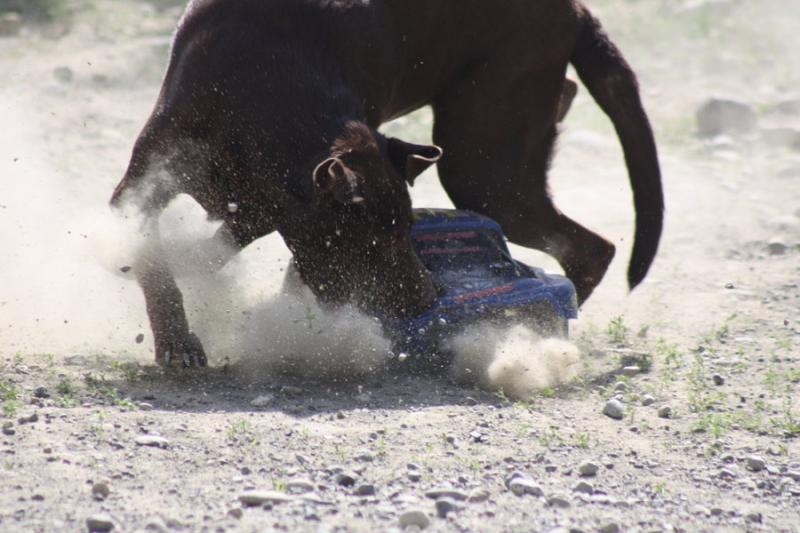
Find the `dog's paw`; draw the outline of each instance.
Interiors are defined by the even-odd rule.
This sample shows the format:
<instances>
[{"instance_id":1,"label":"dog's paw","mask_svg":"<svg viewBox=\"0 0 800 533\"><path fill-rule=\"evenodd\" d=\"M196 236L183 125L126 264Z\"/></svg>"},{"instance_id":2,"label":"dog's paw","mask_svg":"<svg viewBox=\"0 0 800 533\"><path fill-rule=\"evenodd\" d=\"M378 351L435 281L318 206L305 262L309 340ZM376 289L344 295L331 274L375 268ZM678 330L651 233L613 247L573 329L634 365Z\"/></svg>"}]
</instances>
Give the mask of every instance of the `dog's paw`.
<instances>
[{"instance_id":1,"label":"dog's paw","mask_svg":"<svg viewBox=\"0 0 800 533\"><path fill-rule=\"evenodd\" d=\"M160 365L166 367L177 366L181 366L185 368L198 368L207 366L207 358L202 345L198 337L193 332L188 332L182 337L174 336L161 342L156 341L156 362Z\"/></svg>"}]
</instances>

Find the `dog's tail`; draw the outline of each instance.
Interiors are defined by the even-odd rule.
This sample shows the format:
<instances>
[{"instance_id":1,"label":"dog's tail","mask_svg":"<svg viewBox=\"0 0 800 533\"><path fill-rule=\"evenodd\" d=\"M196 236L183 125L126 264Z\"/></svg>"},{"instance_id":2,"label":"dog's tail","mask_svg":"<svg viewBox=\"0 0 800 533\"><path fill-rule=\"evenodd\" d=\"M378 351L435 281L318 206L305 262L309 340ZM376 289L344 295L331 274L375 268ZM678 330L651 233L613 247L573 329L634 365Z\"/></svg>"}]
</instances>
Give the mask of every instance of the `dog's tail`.
<instances>
[{"instance_id":1,"label":"dog's tail","mask_svg":"<svg viewBox=\"0 0 800 533\"><path fill-rule=\"evenodd\" d=\"M628 281L630 289L634 288L644 279L657 252L663 225L664 200L656 145L650 124L641 102L636 77L619 50L610 40L598 21L588 11L584 11L581 31L571 61L582 81L598 104L609 117L614 125L621 143L625 157L632 189L636 214L635 238L628 270Z\"/></svg>"}]
</instances>

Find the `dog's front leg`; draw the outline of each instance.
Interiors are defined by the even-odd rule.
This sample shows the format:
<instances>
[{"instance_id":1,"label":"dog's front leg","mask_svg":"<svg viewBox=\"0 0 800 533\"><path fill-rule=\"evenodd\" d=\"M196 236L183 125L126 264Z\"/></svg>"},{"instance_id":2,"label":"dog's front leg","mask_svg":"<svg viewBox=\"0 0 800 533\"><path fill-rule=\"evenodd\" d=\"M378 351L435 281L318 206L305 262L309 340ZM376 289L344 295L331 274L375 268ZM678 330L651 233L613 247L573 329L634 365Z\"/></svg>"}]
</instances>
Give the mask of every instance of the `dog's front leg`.
<instances>
[{"instance_id":1,"label":"dog's front leg","mask_svg":"<svg viewBox=\"0 0 800 533\"><path fill-rule=\"evenodd\" d=\"M190 330L183 303L183 298L168 264L161 241L157 218L153 217L146 222L145 241L134 264L134 274L144 294L147 312L154 338L155 356L157 363L163 366L178 364L188 367L206 367L207 360L202 344L196 335Z\"/></svg>"}]
</instances>

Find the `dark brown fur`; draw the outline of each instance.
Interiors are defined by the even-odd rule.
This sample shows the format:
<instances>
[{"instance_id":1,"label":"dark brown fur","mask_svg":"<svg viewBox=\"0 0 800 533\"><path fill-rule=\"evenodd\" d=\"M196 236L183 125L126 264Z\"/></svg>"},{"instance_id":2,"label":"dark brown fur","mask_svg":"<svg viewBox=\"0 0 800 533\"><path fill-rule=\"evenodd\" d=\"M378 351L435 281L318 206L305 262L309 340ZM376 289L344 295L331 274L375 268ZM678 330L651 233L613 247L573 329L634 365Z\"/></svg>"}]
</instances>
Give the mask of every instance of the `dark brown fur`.
<instances>
[{"instance_id":1,"label":"dark brown fur","mask_svg":"<svg viewBox=\"0 0 800 533\"><path fill-rule=\"evenodd\" d=\"M408 236L412 216L406 184L437 159L441 182L456 206L497 218L512 242L546 251L555 256L576 285L581 303L601 280L614 254L614 246L564 215L553 206L547 190L547 170L556 137L556 123L567 110L575 90L564 77L570 63L617 128L629 169L637 215L636 235L628 276L632 288L643 279L655 255L661 230L663 202L656 148L632 70L589 12L575 0L513 0L491 4L481 0L199 0L191 3L176 33L169 69L154 111L136 143L128 171L111 198L116 207L129 198L146 214L151 238L134 271L144 292L160 363L176 357L188 364L204 364L205 356L185 317L180 294L158 239L157 214L177 193L189 193L211 216L224 222L216 238L238 249L277 229L292 251L301 276L321 300L336 303L351 301L366 309L401 316L415 313L431 304L435 294L429 278L412 251ZM382 123L426 105L434 108L434 141L440 148L414 145L383 137L377 130ZM172 180L151 180L153 165L164 165ZM217 267L229 258L225 256L212 259Z\"/></svg>"}]
</instances>

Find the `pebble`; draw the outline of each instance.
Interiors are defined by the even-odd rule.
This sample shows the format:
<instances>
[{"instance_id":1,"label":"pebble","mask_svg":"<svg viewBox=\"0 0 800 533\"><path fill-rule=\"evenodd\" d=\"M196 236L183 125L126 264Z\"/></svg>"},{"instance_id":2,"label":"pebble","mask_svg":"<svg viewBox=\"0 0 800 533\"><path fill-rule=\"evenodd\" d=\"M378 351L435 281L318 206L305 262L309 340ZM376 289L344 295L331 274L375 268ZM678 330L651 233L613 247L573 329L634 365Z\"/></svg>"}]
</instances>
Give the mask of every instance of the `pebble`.
<instances>
[{"instance_id":1,"label":"pebble","mask_svg":"<svg viewBox=\"0 0 800 533\"><path fill-rule=\"evenodd\" d=\"M736 472L730 469L722 469L719 474L720 479L734 479L739 476L737 476Z\"/></svg>"},{"instance_id":2,"label":"pebble","mask_svg":"<svg viewBox=\"0 0 800 533\"><path fill-rule=\"evenodd\" d=\"M745 517L748 522L758 523L762 523L763 519L763 517L761 513L757 512L750 512L752 513L748 513Z\"/></svg>"},{"instance_id":3,"label":"pebble","mask_svg":"<svg viewBox=\"0 0 800 533\"><path fill-rule=\"evenodd\" d=\"M800 471L798 470L788 470L785 475L789 477L795 481L796 482L800 482Z\"/></svg>"},{"instance_id":4,"label":"pebble","mask_svg":"<svg viewBox=\"0 0 800 533\"><path fill-rule=\"evenodd\" d=\"M616 399L612 399L607 402L603 410L603 414L609 417L614 419L619 420L623 419L624 415L624 405L620 401Z\"/></svg>"},{"instance_id":5,"label":"pebble","mask_svg":"<svg viewBox=\"0 0 800 533\"><path fill-rule=\"evenodd\" d=\"M626 392L628 389L628 385L624 382L620 381L615 384L614 389L615 392Z\"/></svg>"},{"instance_id":6,"label":"pebble","mask_svg":"<svg viewBox=\"0 0 800 533\"><path fill-rule=\"evenodd\" d=\"M102 513L91 515L86 521L86 525L89 532L95 532L99 533L111 531L114 529L114 524L112 519L109 515Z\"/></svg>"},{"instance_id":7,"label":"pebble","mask_svg":"<svg viewBox=\"0 0 800 533\"><path fill-rule=\"evenodd\" d=\"M274 505L284 503L291 501L291 497L283 493L275 491L257 490L252 490L244 493L239 496L239 500L243 505L250 506L257 506L269 503Z\"/></svg>"},{"instance_id":8,"label":"pebble","mask_svg":"<svg viewBox=\"0 0 800 533\"><path fill-rule=\"evenodd\" d=\"M714 374L712 377L713 383L717 386L721 386L725 384L725 380L724 377L718 374Z\"/></svg>"},{"instance_id":9,"label":"pebble","mask_svg":"<svg viewBox=\"0 0 800 533\"><path fill-rule=\"evenodd\" d=\"M11 436L15 435L16 431L13 427L13 423L11 422L5 422L2 427L2 431L3 435L10 436Z\"/></svg>"},{"instance_id":10,"label":"pebble","mask_svg":"<svg viewBox=\"0 0 800 533\"><path fill-rule=\"evenodd\" d=\"M372 496L376 494L376 489L374 485L370 484L360 484L355 491L355 494L359 496Z\"/></svg>"},{"instance_id":11,"label":"pebble","mask_svg":"<svg viewBox=\"0 0 800 533\"><path fill-rule=\"evenodd\" d=\"M672 410L670 406L664 406L660 408L659 409L657 413L657 414L659 418L668 419L672 417Z\"/></svg>"},{"instance_id":12,"label":"pebble","mask_svg":"<svg viewBox=\"0 0 800 533\"><path fill-rule=\"evenodd\" d=\"M164 448L168 447L170 443L169 440L163 437L155 435L141 435L135 438L135 442L137 445L144 446Z\"/></svg>"},{"instance_id":13,"label":"pebble","mask_svg":"<svg viewBox=\"0 0 800 533\"><path fill-rule=\"evenodd\" d=\"M227 515L238 520L242 518L243 516L243 511L241 508L237 507L229 510L228 509Z\"/></svg>"},{"instance_id":14,"label":"pebble","mask_svg":"<svg viewBox=\"0 0 800 533\"><path fill-rule=\"evenodd\" d=\"M420 473L411 471L413 472L408 472L407 476L409 480L410 481L415 483L420 481L422 477Z\"/></svg>"},{"instance_id":15,"label":"pebble","mask_svg":"<svg viewBox=\"0 0 800 533\"><path fill-rule=\"evenodd\" d=\"M354 474L346 472L340 472L335 477L335 481L337 485L348 487L352 486L356 483L357 476Z\"/></svg>"},{"instance_id":16,"label":"pebble","mask_svg":"<svg viewBox=\"0 0 800 533\"><path fill-rule=\"evenodd\" d=\"M47 388L42 386L35 389L33 393L34 397L42 399L49 398L50 394Z\"/></svg>"},{"instance_id":17,"label":"pebble","mask_svg":"<svg viewBox=\"0 0 800 533\"><path fill-rule=\"evenodd\" d=\"M110 493L110 489L109 485L105 482L97 482L93 484L91 491L94 498L101 501L106 499Z\"/></svg>"},{"instance_id":18,"label":"pebble","mask_svg":"<svg viewBox=\"0 0 800 533\"><path fill-rule=\"evenodd\" d=\"M38 422L39 418L37 413L34 413L26 417L25 416L21 417L17 420L18 424L23 425L25 424Z\"/></svg>"},{"instance_id":19,"label":"pebble","mask_svg":"<svg viewBox=\"0 0 800 533\"><path fill-rule=\"evenodd\" d=\"M526 475L521 472L517 471L514 471L507 475L504 480L504 485L505 483L506 488L510 488L510 483L514 480L519 478L523 478L530 479Z\"/></svg>"},{"instance_id":20,"label":"pebble","mask_svg":"<svg viewBox=\"0 0 800 533\"><path fill-rule=\"evenodd\" d=\"M783 255L788 251L788 247L785 243L778 241L773 240L767 243L767 252L771 255L775 256L779 255Z\"/></svg>"},{"instance_id":21,"label":"pebble","mask_svg":"<svg viewBox=\"0 0 800 533\"><path fill-rule=\"evenodd\" d=\"M438 517L442 518L446 518L447 514L457 511L461 510L462 506L459 505L455 500L448 498L439 498L435 503L436 512Z\"/></svg>"},{"instance_id":22,"label":"pebble","mask_svg":"<svg viewBox=\"0 0 800 533\"><path fill-rule=\"evenodd\" d=\"M470 492L467 501L470 503L481 503L487 501L490 497L490 493L486 489L480 488L476 488Z\"/></svg>"},{"instance_id":23,"label":"pebble","mask_svg":"<svg viewBox=\"0 0 800 533\"><path fill-rule=\"evenodd\" d=\"M710 98L698 110L696 114L698 126L698 131L701 137L714 137L724 134L738 134L747 133L755 129L758 119L755 111L746 103L728 99Z\"/></svg>"},{"instance_id":24,"label":"pebble","mask_svg":"<svg viewBox=\"0 0 800 533\"><path fill-rule=\"evenodd\" d=\"M750 470L754 472L760 472L766 468L766 462L763 458L759 456L754 455L746 457L746 467Z\"/></svg>"},{"instance_id":25,"label":"pebble","mask_svg":"<svg viewBox=\"0 0 800 533\"><path fill-rule=\"evenodd\" d=\"M586 477L592 477L596 476L599 470L599 466L596 464L589 461L585 461L579 465L578 470L581 476Z\"/></svg>"},{"instance_id":26,"label":"pebble","mask_svg":"<svg viewBox=\"0 0 800 533\"><path fill-rule=\"evenodd\" d=\"M575 492L577 492L590 495L594 493L594 489L593 485L585 481L580 481L571 489Z\"/></svg>"},{"instance_id":27,"label":"pebble","mask_svg":"<svg viewBox=\"0 0 800 533\"><path fill-rule=\"evenodd\" d=\"M429 490L425 493L428 498L436 499L443 498L448 498L459 501L463 501L467 500L469 496L466 492L456 489L446 487L444 488L438 488Z\"/></svg>"},{"instance_id":28,"label":"pebble","mask_svg":"<svg viewBox=\"0 0 800 533\"><path fill-rule=\"evenodd\" d=\"M267 405L273 401L274 395L269 394L265 395L260 395L258 396L250 402L250 405L256 407L262 407Z\"/></svg>"},{"instance_id":29,"label":"pebble","mask_svg":"<svg viewBox=\"0 0 800 533\"><path fill-rule=\"evenodd\" d=\"M622 369L623 376L624 375L628 377L633 377L641 373L641 369L639 366L633 365L631 366L627 366Z\"/></svg>"},{"instance_id":30,"label":"pebble","mask_svg":"<svg viewBox=\"0 0 800 533\"><path fill-rule=\"evenodd\" d=\"M512 480L508 485L509 489L517 496L530 495L538 497L544 496L544 493L540 486L532 480L525 478L519 477Z\"/></svg>"},{"instance_id":31,"label":"pebble","mask_svg":"<svg viewBox=\"0 0 800 533\"><path fill-rule=\"evenodd\" d=\"M314 483L307 479L302 478L298 479L289 480L286 485L287 491L291 493L300 494L309 492L313 491L315 487Z\"/></svg>"},{"instance_id":32,"label":"pebble","mask_svg":"<svg viewBox=\"0 0 800 533\"><path fill-rule=\"evenodd\" d=\"M560 508L564 509L570 507L571 505L570 501L565 498L561 496L553 496L548 498L547 502L549 506Z\"/></svg>"},{"instance_id":33,"label":"pebble","mask_svg":"<svg viewBox=\"0 0 800 533\"><path fill-rule=\"evenodd\" d=\"M645 395L642 399L642 405L645 406L649 406L655 403L656 401L655 397L651 395Z\"/></svg>"},{"instance_id":34,"label":"pebble","mask_svg":"<svg viewBox=\"0 0 800 533\"><path fill-rule=\"evenodd\" d=\"M399 526L404 529L413 526L423 529L427 528L430 524L430 520L424 512L420 510L410 510L401 514L398 518Z\"/></svg>"},{"instance_id":35,"label":"pebble","mask_svg":"<svg viewBox=\"0 0 800 533\"><path fill-rule=\"evenodd\" d=\"M601 527L598 531L601 533L617 533L621 530L620 529L619 525L613 522L611 522Z\"/></svg>"},{"instance_id":36,"label":"pebble","mask_svg":"<svg viewBox=\"0 0 800 533\"><path fill-rule=\"evenodd\" d=\"M374 462L374 455L370 452L366 450L358 451L354 458L355 460L361 462Z\"/></svg>"}]
</instances>

